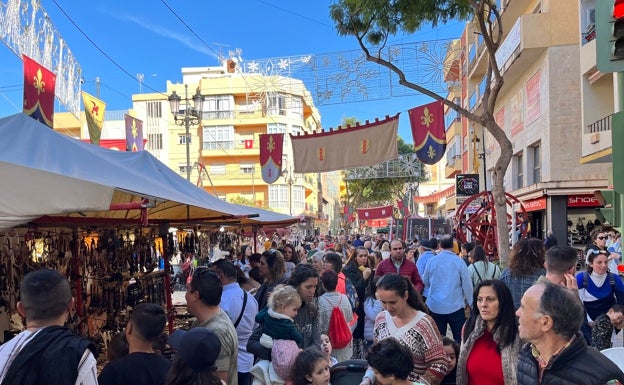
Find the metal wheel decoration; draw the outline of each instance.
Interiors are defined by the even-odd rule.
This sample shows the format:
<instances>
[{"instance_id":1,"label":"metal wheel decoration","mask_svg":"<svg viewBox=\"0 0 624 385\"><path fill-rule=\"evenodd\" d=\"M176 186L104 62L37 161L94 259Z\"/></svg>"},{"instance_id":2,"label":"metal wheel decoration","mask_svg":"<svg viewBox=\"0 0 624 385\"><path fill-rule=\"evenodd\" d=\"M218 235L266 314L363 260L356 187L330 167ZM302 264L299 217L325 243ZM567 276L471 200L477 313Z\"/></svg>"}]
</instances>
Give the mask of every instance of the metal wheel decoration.
<instances>
[{"instance_id":1,"label":"metal wheel decoration","mask_svg":"<svg viewBox=\"0 0 624 385\"><path fill-rule=\"evenodd\" d=\"M456 235L457 240L462 244L468 242L468 234L471 234L472 241L477 241L482 244L486 254L490 257L498 258L497 241L497 231L496 212L494 198L490 191L485 191L467 198L460 206L457 210L455 217ZM520 209L516 215L522 214L523 219L527 217L525 208L517 198L509 193L505 193L507 210L507 225L510 236L514 230L512 227L512 216L515 204L519 204ZM526 228L521 227L520 237L526 237Z\"/></svg>"}]
</instances>

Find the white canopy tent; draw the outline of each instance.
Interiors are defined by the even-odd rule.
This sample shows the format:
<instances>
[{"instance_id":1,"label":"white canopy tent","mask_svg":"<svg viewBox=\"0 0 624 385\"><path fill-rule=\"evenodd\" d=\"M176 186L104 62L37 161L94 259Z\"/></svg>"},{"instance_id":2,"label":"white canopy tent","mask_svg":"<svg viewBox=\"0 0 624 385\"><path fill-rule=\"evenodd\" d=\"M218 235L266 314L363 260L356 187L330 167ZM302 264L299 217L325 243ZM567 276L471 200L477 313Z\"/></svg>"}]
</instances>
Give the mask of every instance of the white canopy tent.
<instances>
[{"instance_id":1,"label":"white canopy tent","mask_svg":"<svg viewBox=\"0 0 624 385\"><path fill-rule=\"evenodd\" d=\"M258 216L252 208L227 203L195 186L166 166L148 152L118 152L90 144L59 134L24 114L18 114L0 119L0 178L5 186L0 191L0 230L27 223L43 216L50 220L71 222L74 217L95 221L140 221L143 209L150 221L192 221L239 220Z\"/></svg>"}]
</instances>

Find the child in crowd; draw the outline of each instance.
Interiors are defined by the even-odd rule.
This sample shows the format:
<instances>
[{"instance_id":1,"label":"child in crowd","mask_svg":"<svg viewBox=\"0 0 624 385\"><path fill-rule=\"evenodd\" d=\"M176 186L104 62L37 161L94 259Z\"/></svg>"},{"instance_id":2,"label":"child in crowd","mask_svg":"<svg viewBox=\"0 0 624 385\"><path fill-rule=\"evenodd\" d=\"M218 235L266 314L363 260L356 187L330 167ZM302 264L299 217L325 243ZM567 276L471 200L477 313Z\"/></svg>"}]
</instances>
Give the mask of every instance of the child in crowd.
<instances>
[{"instance_id":1,"label":"child in crowd","mask_svg":"<svg viewBox=\"0 0 624 385\"><path fill-rule=\"evenodd\" d=\"M413 385L408 379L413 367L413 357L411 351L406 347L402 345L394 338L385 338L372 345L368 353L367 360L375 375L376 383L383 385Z\"/></svg>"},{"instance_id":2,"label":"child in crowd","mask_svg":"<svg viewBox=\"0 0 624 385\"><path fill-rule=\"evenodd\" d=\"M320 337L321 343L321 348L322 352L326 354L328 359L330 360L330 366L332 366L339 362L338 361L337 359L331 356L332 351L332 347L331 342L328 335L326 333L322 333Z\"/></svg>"},{"instance_id":3,"label":"child in crowd","mask_svg":"<svg viewBox=\"0 0 624 385\"><path fill-rule=\"evenodd\" d=\"M279 339L284 340L293 340L300 346L303 340L302 334L297 328L293 320L302 304L302 299L294 287L287 285L277 285L268 298L268 305L256 315L255 320L257 323L263 326L263 333L260 339L261 345L270 350L273 345L273 340Z\"/></svg>"},{"instance_id":4,"label":"child in crowd","mask_svg":"<svg viewBox=\"0 0 624 385\"><path fill-rule=\"evenodd\" d=\"M107 354L107 360L110 361L122 357L127 356L129 352L129 348L127 340L124 332L121 332L114 335L110 341L108 345Z\"/></svg>"},{"instance_id":5,"label":"child in crowd","mask_svg":"<svg viewBox=\"0 0 624 385\"><path fill-rule=\"evenodd\" d=\"M165 385L227 385L224 381L220 379L217 373L215 364L221 349L221 343L219 339L213 331L203 327L196 327L188 331L178 330L174 331L169 338L168 343L176 352L172 366L166 378Z\"/></svg>"},{"instance_id":6,"label":"child in crowd","mask_svg":"<svg viewBox=\"0 0 624 385\"><path fill-rule=\"evenodd\" d=\"M312 346L302 351L296 358L292 368L292 377L293 385L329 385L330 379L330 363L325 353L320 351L317 347Z\"/></svg>"},{"instance_id":7,"label":"child in crowd","mask_svg":"<svg viewBox=\"0 0 624 385\"><path fill-rule=\"evenodd\" d=\"M370 279L366 289L366 296L364 302L365 321L364 324L364 336L366 347L366 351L372 346L374 339L374 328L376 317L383 309L383 305L376 297L376 284L374 279Z\"/></svg>"},{"instance_id":8,"label":"child in crowd","mask_svg":"<svg viewBox=\"0 0 624 385\"><path fill-rule=\"evenodd\" d=\"M593 322L591 328L591 345L595 347L598 351L610 348L613 346L622 346L622 342L617 345L613 344L613 341L617 339L619 333L624 325L624 305L615 304L610 308L608 312L597 317ZM620 333L619 339L621 340L622 338Z\"/></svg>"},{"instance_id":9,"label":"child in crowd","mask_svg":"<svg viewBox=\"0 0 624 385\"><path fill-rule=\"evenodd\" d=\"M459 355L460 348L458 344L452 339L445 336L442 340L444 349L449 359L448 372L440 384L441 385L456 385L456 370L457 358Z\"/></svg>"},{"instance_id":10,"label":"child in crowd","mask_svg":"<svg viewBox=\"0 0 624 385\"><path fill-rule=\"evenodd\" d=\"M262 385L266 384L279 385L292 385L291 374L291 369L296 358L300 354L301 350L293 340L282 340L276 339L273 343L273 347L271 350L271 361L263 360L258 361L249 371L253 377L252 385Z\"/></svg>"}]
</instances>

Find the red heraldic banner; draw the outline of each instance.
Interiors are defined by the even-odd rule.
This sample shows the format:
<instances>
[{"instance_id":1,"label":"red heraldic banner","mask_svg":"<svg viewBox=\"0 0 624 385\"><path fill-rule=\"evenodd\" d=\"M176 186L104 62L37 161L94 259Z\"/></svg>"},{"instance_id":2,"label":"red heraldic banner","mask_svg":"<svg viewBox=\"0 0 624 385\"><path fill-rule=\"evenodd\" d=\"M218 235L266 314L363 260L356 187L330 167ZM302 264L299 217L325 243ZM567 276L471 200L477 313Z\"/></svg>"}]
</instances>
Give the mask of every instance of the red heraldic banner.
<instances>
[{"instance_id":1,"label":"red heraldic banner","mask_svg":"<svg viewBox=\"0 0 624 385\"><path fill-rule=\"evenodd\" d=\"M143 151L144 147L142 121L127 114L124 114L125 125L126 129L126 151L134 152Z\"/></svg>"},{"instance_id":2,"label":"red heraldic banner","mask_svg":"<svg viewBox=\"0 0 624 385\"><path fill-rule=\"evenodd\" d=\"M281 175L284 134L261 134L259 138L260 142L260 160L262 177L264 181L269 184L276 182Z\"/></svg>"},{"instance_id":3,"label":"red heraldic banner","mask_svg":"<svg viewBox=\"0 0 624 385\"><path fill-rule=\"evenodd\" d=\"M382 219L390 217L393 215L393 208L392 204L387 206L377 207L371 208L357 209L358 219L361 220Z\"/></svg>"},{"instance_id":4,"label":"red heraldic banner","mask_svg":"<svg viewBox=\"0 0 624 385\"><path fill-rule=\"evenodd\" d=\"M35 61L25 55L22 55L24 66L24 84L23 113L30 116L53 129L54 100L56 75Z\"/></svg>"},{"instance_id":5,"label":"red heraldic banner","mask_svg":"<svg viewBox=\"0 0 624 385\"><path fill-rule=\"evenodd\" d=\"M358 125L354 127L340 128L332 131L299 136L290 135L291 139L294 157L294 172L300 173L333 171L347 168L371 166L398 157L397 144L398 120L399 114L393 117L388 117L381 121L376 120L373 124L367 121L365 125Z\"/></svg>"},{"instance_id":6,"label":"red heraldic banner","mask_svg":"<svg viewBox=\"0 0 624 385\"><path fill-rule=\"evenodd\" d=\"M418 107L409 110L410 123L414 141L414 146L417 157L422 163L432 165L441 160L444 155L446 148L446 144L444 113L444 106L442 101L437 101Z\"/></svg>"}]
</instances>

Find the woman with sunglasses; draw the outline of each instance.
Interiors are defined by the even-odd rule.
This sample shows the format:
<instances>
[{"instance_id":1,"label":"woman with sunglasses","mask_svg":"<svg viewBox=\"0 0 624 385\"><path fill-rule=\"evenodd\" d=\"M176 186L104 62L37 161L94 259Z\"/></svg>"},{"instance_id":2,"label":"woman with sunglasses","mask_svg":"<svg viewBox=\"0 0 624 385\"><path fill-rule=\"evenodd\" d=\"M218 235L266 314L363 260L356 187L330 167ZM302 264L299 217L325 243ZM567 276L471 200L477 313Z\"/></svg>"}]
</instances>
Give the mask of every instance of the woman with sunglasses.
<instances>
[{"instance_id":1,"label":"woman with sunglasses","mask_svg":"<svg viewBox=\"0 0 624 385\"><path fill-rule=\"evenodd\" d=\"M610 252L606 249L607 231L595 230L591 233L593 243L586 248L586 257L587 271L579 273L576 277L579 290L579 295L584 305L590 325L599 316L608 312L612 305L617 304L624 304L624 284L616 272L609 272L608 265L610 257Z\"/></svg>"}]
</instances>

